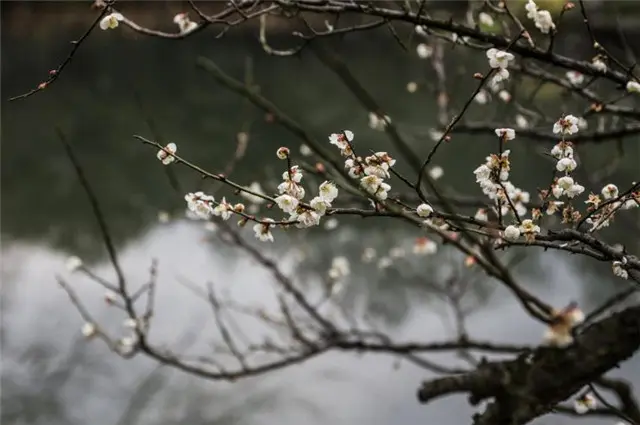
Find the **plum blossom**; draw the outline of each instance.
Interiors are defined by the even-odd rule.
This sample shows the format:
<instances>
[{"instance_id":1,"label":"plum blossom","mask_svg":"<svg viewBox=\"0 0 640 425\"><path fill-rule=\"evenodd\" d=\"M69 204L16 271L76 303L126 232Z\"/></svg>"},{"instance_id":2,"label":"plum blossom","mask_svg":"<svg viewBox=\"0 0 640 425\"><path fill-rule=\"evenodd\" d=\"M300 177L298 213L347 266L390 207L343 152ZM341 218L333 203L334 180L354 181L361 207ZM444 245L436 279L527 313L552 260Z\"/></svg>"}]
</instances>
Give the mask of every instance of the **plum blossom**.
<instances>
[{"instance_id":1,"label":"plum blossom","mask_svg":"<svg viewBox=\"0 0 640 425\"><path fill-rule=\"evenodd\" d=\"M122 14L115 12L117 13L112 13L105 16L100 21L99 25L102 30L113 29L117 28L119 26L119 22L123 20L124 18Z\"/></svg>"},{"instance_id":2,"label":"plum blossom","mask_svg":"<svg viewBox=\"0 0 640 425\"><path fill-rule=\"evenodd\" d=\"M556 134L560 133L564 135L568 134L569 135L579 132L578 123L579 122L578 118L572 115L568 115L561 118L554 124L553 129L553 133Z\"/></svg>"},{"instance_id":3,"label":"plum blossom","mask_svg":"<svg viewBox=\"0 0 640 425\"><path fill-rule=\"evenodd\" d=\"M197 23L190 20L190 19L186 13L180 13L174 16L173 22L178 25L181 33L186 33L191 31L198 27Z\"/></svg>"},{"instance_id":4,"label":"plum blossom","mask_svg":"<svg viewBox=\"0 0 640 425\"><path fill-rule=\"evenodd\" d=\"M578 398L574 402L574 409L576 413L581 415L586 413L591 410L595 410L597 407L597 401L594 395L590 392Z\"/></svg>"},{"instance_id":5,"label":"plum blossom","mask_svg":"<svg viewBox=\"0 0 640 425\"><path fill-rule=\"evenodd\" d=\"M502 51L495 48L491 48L486 51L486 55L489 60L489 64L492 68L496 68L507 69L510 61L514 60L514 55L508 52Z\"/></svg>"},{"instance_id":6,"label":"plum blossom","mask_svg":"<svg viewBox=\"0 0 640 425\"><path fill-rule=\"evenodd\" d=\"M279 147L276 153L277 158L283 160L287 159L289 157L290 151L287 147Z\"/></svg>"},{"instance_id":7,"label":"plum blossom","mask_svg":"<svg viewBox=\"0 0 640 425\"><path fill-rule=\"evenodd\" d=\"M515 130L510 128L498 128L496 129L495 130L495 134L500 138L501 138L506 141L515 139Z\"/></svg>"},{"instance_id":8,"label":"plum blossom","mask_svg":"<svg viewBox=\"0 0 640 425\"><path fill-rule=\"evenodd\" d=\"M212 212L215 216L220 216L224 221L228 220L232 216L235 209L231 204L226 201L225 197L223 197L219 204L214 208Z\"/></svg>"},{"instance_id":9,"label":"plum blossom","mask_svg":"<svg viewBox=\"0 0 640 425\"><path fill-rule=\"evenodd\" d=\"M562 158L557 162L556 167L557 171L564 172L570 172L574 171L577 167L577 163L573 158L569 158L565 157L566 158Z\"/></svg>"},{"instance_id":10,"label":"plum blossom","mask_svg":"<svg viewBox=\"0 0 640 425\"><path fill-rule=\"evenodd\" d=\"M436 253L438 248L436 243L432 240L426 237L420 237L416 239L412 249L412 252L417 255L431 255Z\"/></svg>"},{"instance_id":11,"label":"plum blossom","mask_svg":"<svg viewBox=\"0 0 640 425\"><path fill-rule=\"evenodd\" d=\"M640 93L640 83L636 81L629 81L626 86L626 90L629 92L634 93Z\"/></svg>"},{"instance_id":12,"label":"plum blossom","mask_svg":"<svg viewBox=\"0 0 640 425\"><path fill-rule=\"evenodd\" d=\"M287 194L283 194L274 199L279 208L284 212L290 214L294 212L298 206L299 200L296 198Z\"/></svg>"},{"instance_id":13,"label":"plum blossom","mask_svg":"<svg viewBox=\"0 0 640 425\"><path fill-rule=\"evenodd\" d=\"M568 80L572 85L577 86L583 83L585 78L583 74L577 71L569 71L565 74Z\"/></svg>"},{"instance_id":14,"label":"plum blossom","mask_svg":"<svg viewBox=\"0 0 640 425\"><path fill-rule=\"evenodd\" d=\"M419 216L424 218L427 217L432 214L434 210L433 209L430 205L426 204L422 203L424 204L420 204L416 209L416 212Z\"/></svg>"},{"instance_id":15,"label":"plum blossom","mask_svg":"<svg viewBox=\"0 0 640 425\"><path fill-rule=\"evenodd\" d=\"M346 130L342 133L335 133L330 135L329 139L330 143L336 146L340 149L343 156L349 156L353 154L350 146L350 142L354 140L354 134L351 130Z\"/></svg>"},{"instance_id":16,"label":"plum blossom","mask_svg":"<svg viewBox=\"0 0 640 425\"><path fill-rule=\"evenodd\" d=\"M268 241L270 242L274 242L274 238L270 230L271 224L270 226L269 222L273 222L273 220L269 218L262 220L267 223L256 223L253 227L254 232L257 239L264 242Z\"/></svg>"},{"instance_id":17,"label":"plum blossom","mask_svg":"<svg viewBox=\"0 0 640 425\"><path fill-rule=\"evenodd\" d=\"M380 200L385 200L388 195L388 191L392 188L386 183L384 183L383 179L375 175L369 175L362 178L360 182L361 186L369 193L375 196Z\"/></svg>"},{"instance_id":18,"label":"plum blossom","mask_svg":"<svg viewBox=\"0 0 640 425\"><path fill-rule=\"evenodd\" d=\"M326 181L319 185L319 196L324 200L328 202L333 202L338 195L338 188L332 182Z\"/></svg>"},{"instance_id":19,"label":"plum blossom","mask_svg":"<svg viewBox=\"0 0 640 425\"><path fill-rule=\"evenodd\" d=\"M175 161L175 157L173 155L177 152L177 147L175 143L169 143L162 149L157 152L157 157L165 166Z\"/></svg>"},{"instance_id":20,"label":"plum blossom","mask_svg":"<svg viewBox=\"0 0 640 425\"><path fill-rule=\"evenodd\" d=\"M505 229L503 233L503 238L510 241L514 241L518 239L520 237L521 233L520 229L516 226L512 225L508 225Z\"/></svg>"},{"instance_id":21,"label":"plum blossom","mask_svg":"<svg viewBox=\"0 0 640 425\"><path fill-rule=\"evenodd\" d=\"M592 61L592 65L596 70L601 72L604 73L607 71L607 66L605 62L598 58L596 58Z\"/></svg>"},{"instance_id":22,"label":"plum blossom","mask_svg":"<svg viewBox=\"0 0 640 425\"><path fill-rule=\"evenodd\" d=\"M185 197L189 211L193 212L197 218L204 219L209 219L213 213L213 209L212 205L215 200L213 196L206 195L202 192L197 192L195 193L188 193Z\"/></svg>"},{"instance_id":23,"label":"plum blossom","mask_svg":"<svg viewBox=\"0 0 640 425\"><path fill-rule=\"evenodd\" d=\"M601 193L606 201L607 200L618 197L619 191L616 185L612 184L608 184L602 188Z\"/></svg>"}]
</instances>

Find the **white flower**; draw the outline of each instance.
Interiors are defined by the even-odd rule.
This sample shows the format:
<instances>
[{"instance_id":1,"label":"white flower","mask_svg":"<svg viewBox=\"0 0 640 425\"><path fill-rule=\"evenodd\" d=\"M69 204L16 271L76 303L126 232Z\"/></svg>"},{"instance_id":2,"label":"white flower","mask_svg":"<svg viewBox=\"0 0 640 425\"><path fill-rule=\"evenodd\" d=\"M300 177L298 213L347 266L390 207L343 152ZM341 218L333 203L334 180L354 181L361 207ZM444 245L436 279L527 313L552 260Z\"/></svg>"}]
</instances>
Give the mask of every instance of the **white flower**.
<instances>
[{"instance_id":1,"label":"white flower","mask_svg":"<svg viewBox=\"0 0 640 425\"><path fill-rule=\"evenodd\" d=\"M565 74L567 78L571 84L576 86L582 84L584 81L584 76L582 73L575 71L569 71Z\"/></svg>"},{"instance_id":2,"label":"white flower","mask_svg":"<svg viewBox=\"0 0 640 425\"><path fill-rule=\"evenodd\" d=\"M422 43L418 45L416 49L418 56L422 59L426 59L432 56L433 52L433 48L426 44Z\"/></svg>"},{"instance_id":3,"label":"white flower","mask_svg":"<svg viewBox=\"0 0 640 425\"><path fill-rule=\"evenodd\" d=\"M433 241L425 237L420 237L416 239L413 248L413 253L417 255L431 255L437 253L437 244Z\"/></svg>"},{"instance_id":4,"label":"white flower","mask_svg":"<svg viewBox=\"0 0 640 425\"><path fill-rule=\"evenodd\" d=\"M540 227L534 223L531 219L526 219L524 220L523 220L519 228L520 232L523 233L532 234L536 234L540 233Z\"/></svg>"},{"instance_id":5,"label":"white flower","mask_svg":"<svg viewBox=\"0 0 640 425\"><path fill-rule=\"evenodd\" d=\"M479 209L478 209L474 217L475 220L480 221L488 221L488 215L485 209L481 208Z\"/></svg>"},{"instance_id":6,"label":"white flower","mask_svg":"<svg viewBox=\"0 0 640 425\"><path fill-rule=\"evenodd\" d=\"M101 19L99 25L102 30L113 29L117 28L120 20L121 21L125 18L119 13L112 13L107 15Z\"/></svg>"},{"instance_id":7,"label":"white flower","mask_svg":"<svg viewBox=\"0 0 640 425\"><path fill-rule=\"evenodd\" d=\"M301 213L293 216L298 222L295 227L302 228L306 228L316 226L320 224L321 215L314 211L306 210Z\"/></svg>"},{"instance_id":8,"label":"white flower","mask_svg":"<svg viewBox=\"0 0 640 425\"><path fill-rule=\"evenodd\" d=\"M483 12L481 12L478 17L481 24L489 27L493 27L494 25L494 21L492 17L488 14Z\"/></svg>"},{"instance_id":9,"label":"white flower","mask_svg":"<svg viewBox=\"0 0 640 425\"><path fill-rule=\"evenodd\" d=\"M412 82L407 83L406 90L410 93L415 93L418 89L418 85L416 82L410 81Z\"/></svg>"},{"instance_id":10,"label":"white flower","mask_svg":"<svg viewBox=\"0 0 640 425\"><path fill-rule=\"evenodd\" d=\"M562 133L563 134L568 134L570 135L578 132L578 118L572 115L568 115L562 118L561 118L554 124L553 129L554 134Z\"/></svg>"},{"instance_id":11,"label":"white flower","mask_svg":"<svg viewBox=\"0 0 640 425\"><path fill-rule=\"evenodd\" d=\"M486 55L489 60L489 63L492 68L497 68L506 69L508 66L510 61L514 60L514 55L510 53L496 49L497 48L491 48L487 50Z\"/></svg>"},{"instance_id":12,"label":"white flower","mask_svg":"<svg viewBox=\"0 0 640 425\"><path fill-rule=\"evenodd\" d=\"M498 96L503 102L508 103L511 99L512 96L511 95L508 91L504 90L501 90L498 94Z\"/></svg>"},{"instance_id":13,"label":"white flower","mask_svg":"<svg viewBox=\"0 0 640 425\"><path fill-rule=\"evenodd\" d=\"M482 182L490 179L491 173L491 168L485 164L484 164L480 166L475 170L474 169L474 173L476 177L476 182Z\"/></svg>"},{"instance_id":14,"label":"white flower","mask_svg":"<svg viewBox=\"0 0 640 425\"><path fill-rule=\"evenodd\" d=\"M508 225L505 229L503 233L503 238L510 241L514 241L518 239L519 238L521 233L517 226L512 225Z\"/></svg>"},{"instance_id":15,"label":"white flower","mask_svg":"<svg viewBox=\"0 0 640 425\"><path fill-rule=\"evenodd\" d=\"M574 179L569 176L564 176L560 178L559 178L557 182L557 184L563 191L568 190L574 185Z\"/></svg>"},{"instance_id":16,"label":"white flower","mask_svg":"<svg viewBox=\"0 0 640 425\"><path fill-rule=\"evenodd\" d=\"M175 157L173 155L177 152L177 147L175 143L169 143L162 149L157 152L157 157L165 166L175 161Z\"/></svg>"},{"instance_id":17,"label":"white flower","mask_svg":"<svg viewBox=\"0 0 640 425\"><path fill-rule=\"evenodd\" d=\"M137 328L139 324L138 320L132 318L128 318L124 320L123 325L124 327L132 329L136 329Z\"/></svg>"},{"instance_id":18,"label":"white flower","mask_svg":"<svg viewBox=\"0 0 640 425\"><path fill-rule=\"evenodd\" d=\"M354 132L345 129L343 133L334 133L329 136L330 143L336 146L340 149L343 156L350 156L352 153L350 146L350 142L354 140Z\"/></svg>"},{"instance_id":19,"label":"white flower","mask_svg":"<svg viewBox=\"0 0 640 425\"><path fill-rule=\"evenodd\" d=\"M328 181L324 181L319 187L319 196L328 202L333 202L338 195L338 188L332 183Z\"/></svg>"},{"instance_id":20,"label":"white flower","mask_svg":"<svg viewBox=\"0 0 640 425\"><path fill-rule=\"evenodd\" d=\"M361 185L365 190L371 194L375 194L383 183L383 179L375 175L369 175L361 178Z\"/></svg>"},{"instance_id":21,"label":"white flower","mask_svg":"<svg viewBox=\"0 0 640 425\"><path fill-rule=\"evenodd\" d=\"M418 25L414 27L416 34L423 36L427 36L427 33L423 26Z\"/></svg>"},{"instance_id":22,"label":"white flower","mask_svg":"<svg viewBox=\"0 0 640 425\"><path fill-rule=\"evenodd\" d=\"M576 169L577 165L576 161L572 158L562 158L557 162L556 167L557 171L564 172L564 171L568 172L572 172Z\"/></svg>"},{"instance_id":23,"label":"white flower","mask_svg":"<svg viewBox=\"0 0 640 425\"><path fill-rule=\"evenodd\" d=\"M622 267L623 263L619 261L614 261L612 264L612 268L614 275L619 277L623 279L628 279L628 272Z\"/></svg>"},{"instance_id":24,"label":"white flower","mask_svg":"<svg viewBox=\"0 0 640 425\"><path fill-rule=\"evenodd\" d=\"M300 200L304 198L306 192L304 188L300 185L293 181L285 181L279 185L277 189L278 189L278 193L283 194L287 194L292 196Z\"/></svg>"},{"instance_id":25,"label":"white flower","mask_svg":"<svg viewBox=\"0 0 640 425\"><path fill-rule=\"evenodd\" d=\"M419 205L416 209L418 216L425 218L432 214L434 210L433 209L430 205L424 203Z\"/></svg>"},{"instance_id":26,"label":"white flower","mask_svg":"<svg viewBox=\"0 0 640 425\"><path fill-rule=\"evenodd\" d=\"M535 25L542 33L547 34L552 30L555 29L555 25L553 22L550 12L546 10L539 10L536 15L534 19Z\"/></svg>"},{"instance_id":27,"label":"white flower","mask_svg":"<svg viewBox=\"0 0 640 425\"><path fill-rule=\"evenodd\" d=\"M369 127L375 130L380 131L384 131L387 126L391 121L390 117L386 114L383 118L373 112L369 112Z\"/></svg>"},{"instance_id":28,"label":"white flower","mask_svg":"<svg viewBox=\"0 0 640 425\"><path fill-rule=\"evenodd\" d=\"M523 115L519 114L515 117L516 124L519 128L524 129L528 128L529 127L529 123L527 119Z\"/></svg>"},{"instance_id":29,"label":"white flower","mask_svg":"<svg viewBox=\"0 0 640 425\"><path fill-rule=\"evenodd\" d=\"M180 13L174 16L173 22L179 26L181 33L189 32L198 27L198 24L190 20L186 13Z\"/></svg>"},{"instance_id":30,"label":"white flower","mask_svg":"<svg viewBox=\"0 0 640 425\"><path fill-rule=\"evenodd\" d=\"M284 212L290 214L294 212L298 206L299 202L298 199L286 194L283 194L274 199L279 208Z\"/></svg>"},{"instance_id":31,"label":"white flower","mask_svg":"<svg viewBox=\"0 0 640 425\"><path fill-rule=\"evenodd\" d=\"M265 242L267 241L274 242L274 238L270 230L271 225L267 222L272 222L272 219L267 218L262 221L266 222L265 224L261 223L257 223L252 227L255 233L255 237L261 241Z\"/></svg>"},{"instance_id":32,"label":"white flower","mask_svg":"<svg viewBox=\"0 0 640 425\"><path fill-rule=\"evenodd\" d=\"M597 406L597 402L595 397L592 393L588 393L583 396L579 398L574 401L574 409L576 413L581 415L584 414L590 410L594 410Z\"/></svg>"},{"instance_id":33,"label":"white flower","mask_svg":"<svg viewBox=\"0 0 640 425\"><path fill-rule=\"evenodd\" d=\"M537 14L538 8L537 10L537 5L533 0L529 0L527 4L526 3L525 8L527 11L527 17L530 19L535 19Z\"/></svg>"},{"instance_id":34,"label":"white flower","mask_svg":"<svg viewBox=\"0 0 640 425\"><path fill-rule=\"evenodd\" d=\"M444 172L442 167L438 166L434 166L434 167L430 169L428 173L430 177L434 180L437 180L443 176Z\"/></svg>"},{"instance_id":35,"label":"white flower","mask_svg":"<svg viewBox=\"0 0 640 425\"><path fill-rule=\"evenodd\" d=\"M498 137L508 141L509 140L513 140L515 137L515 130L510 128L497 128L499 129L495 129L495 133Z\"/></svg>"},{"instance_id":36,"label":"white flower","mask_svg":"<svg viewBox=\"0 0 640 425\"><path fill-rule=\"evenodd\" d=\"M592 62L592 66L598 71L603 72L603 73L607 71L607 66L602 60L598 59L594 59Z\"/></svg>"},{"instance_id":37,"label":"white flower","mask_svg":"<svg viewBox=\"0 0 640 425\"><path fill-rule=\"evenodd\" d=\"M486 90L481 90L475 95L474 99L477 103L482 104L486 104L489 100L489 96Z\"/></svg>"},{"instance_id":38,"label":"white flower","mask_svg":"<svg viewBox=\"0 0 640 425\"><path fill-rule=\"evenodd\" d=\"M81 331L84 337L88 339L90 339L94 337L97 333L97 329L96 325L90 322L86 322L82 327Z\"/></svg>"},{"instance_id":39,"label":"white flower","mask_svg":"<svg viewBox=\"0 0 640 425\"><path fill-rule=\"evenodd\" d=\"M349 262L347 258L343 256L333 258L328 274L332 280L338 280L342 279L346 277L350 274L350 266Z\"/></svg>"},{"instance_id":40,"label":"white flower","mask_svg":"<svg viewBox=\"0 0 640 425\"><path fill-rule=\"evenodd\" d=\"M585 189L584 186L577 184L573 184L569 189L565 191L565 195L569 198L574 198L574 197L579 195L584 192Z\"/></svg>"},{"instance_id":41,"label":"white flower","mask_svg":"<svg viewBox=\"0 0 640 425\"><path fill-rule=\"evenodd\" d=\"M234 208L231 204L226 201L224 196L221 201L212 211L213 215L219 216L225 221L231 218L233 214Z\"/></svg>"},{"instance_id":42,"label":"white flower","mask_svg":"<svg viewBox=\"0 0 640 425\"><path fill-rule=\"evenodd\" d=\"M277 158L283 160L287 159L289 156L290 152L288 148L286 147L279 147L276 153Z\"/></svg>"},{"instance_id":43,"label":"white flower","mask_svg":"<svg viewBox=\"0 0 640 425\"><path fill-rule=\"evenodd\" d=\"M253 204L261 204L265 202L263 198L241 190L240 195ZM265 194L259 182L252 182L246 189L250 191L264 196Z\"/></svg>"},{"instance_id":44,"label":"white flower","mask_svg":"<svg viewBox=\"0 0 640 425\"><path fill-rule=\"evenodd\" d=\"M640 83L639 83L636 81L629 81L626 86L626 90L629 92L634 93L640 93Z\"/></svg>"},{"instance_id":45,"label":"white flower","mask_svg":"<svg viewBox=\"0 0 640 425\"><path fill-rule=\"evenodd\" d=\"M601 193L606 200L614 198L618 197L619 191L616 185L612 184L608 184L602 188Z\"/></svg>"},{"instance_id":46,"label":"white flower","mask_svg":"<svg viewBox=\"0 0 640 425\"><path fill-rule=\"evenodd\" d=\"M330 202L326 200L320 196L316 196L318 197L314 197L310 202L310 205L318 214L323 215L325 214L327 209L331 206Z\"/></svg>"},{"instance_id":47,"label":"white flower","mask_svg":"<svg viewBox=\"0 0 640 425\"><path fill-rule=\"evenodd\" d=\"M551 155L557 159L560 159L564 157L573 158L573 148L566 143L564 142L560 142L553 147L551 151Z\"/></svg>"},{"instance_id":48,"label":"white flower","mask_svg":"<svg viewBox=\"0 0 640 425\"><path fill-rule=\"evenodd\" d=\"M290 170L283 172L282 176L282 180L286 182L288 181L292 181L295 183L300 183L303 177L302 172L297 165L295 165L290 168Z\"/></svg>"},{"instance_id":49,"label":"white flower","mask_svg":"<svg viewBox=\"0 0 640 425\"><path fill-rule=\"evenodd\" d=\"M83 266L83 262L79 257L75 256L69 256L65 262L65 266L68 272L72 273L82 268Z\"/></svg>"},{"instance_id":50,"label":"white flower","mask_svg":"<svg viewBox=\"0 0 640 425\"><path fill-rule=\"evenodd\" d=\"M202 192L197 192L195 193L189 193L185 195L185 199L188 205L188 209L195 214L198 218L203 219L208 219L213 213L212 203L214 202L214 198L212 196L206 195Z\"/></svg>"}]
</instances>

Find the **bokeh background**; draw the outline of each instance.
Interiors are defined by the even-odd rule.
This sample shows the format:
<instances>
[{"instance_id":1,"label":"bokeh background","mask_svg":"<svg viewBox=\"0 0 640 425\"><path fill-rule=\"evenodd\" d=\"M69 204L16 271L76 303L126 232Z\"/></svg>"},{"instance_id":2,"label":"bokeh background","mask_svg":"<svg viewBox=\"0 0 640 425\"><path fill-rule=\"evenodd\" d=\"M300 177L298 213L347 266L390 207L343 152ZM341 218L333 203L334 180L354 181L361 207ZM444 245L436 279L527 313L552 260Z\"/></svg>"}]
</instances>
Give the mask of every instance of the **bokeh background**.
<instances>
[{"instance_id":1,"label":"bokeh background","mask_svg":"<svg viewBox=\"0 0 640 425\"><path fill-rule=\"evenodd\" d=\"M268 98L301 123L320 141L336 130L353 129L358 145L394 153L386 135L368 127L368 113L329 70L308 52L294 58L273 58L260 49L255 24L234 29L218 40L210 29L181 42L149 38L124 29L95 32L82 46L60 80L40 94L14 103L6 99L35 87L68 54L70 41L78 38L96 16L89 2L2 2L2 157L1 161L2 301L2 423L68 425L227 424L432 424L453 425L469 423L473 410L463 397L453 397L420 406L414 394L420 382L432 374L386 356L335 353L271 374L234 383L210 382L164 368L145 358L120 359L98 342L85 342L80 334L82 320L54 280L57 273L68 279L100 322L118 327L122 321L121 313L103 304L101 288L81 276L68 274L63 265L69 255L78 255L101 276L113 277L90 206L55 132L58 127L71 143L101 203L123 261L126 276L133 285L145 282L152 259L159 259L158 304L152 339L181 351L205 354L215 336L209 309L179 282L202 284L210 280L246 304L260 304L268 291L271 276L238 252L225 246L202 223L185 218L184 192L218 188L183 167L163 167L155 157L155 150L131 138L135 134L178 145L179 154L213 172L220 171L234 154L238 132L249 134L247 154L234 170L233 180L246 185L258 180L267 191L275 188L283 168L274 151L283 144L297 153L301 142L194 65L199 56L208 57L237 79L250 78ZM339 302L346 310L358 310L399 340L442 340L453 334L450 310L432 288L454 272L473 280L473 288L464 301L475 310L467 324L474 337L535 344L544 329L526 316L498 284L463 266L462 257L444 248L432 257L415 258L409 253L418 230L388 220L340 218L338 227L275 234L276 243L263 247L310 281L325 274L334 255L349 257L353 273ZM329 41L421 156L427 155L434 142L429 133L438 126L434 68L415 53L416 38L405 52L384 29ZM626 284L612 276L609 266L569 256L530 250L514 271L524 285L558 307L575 298L587 310ZM581 183L596 190L609 181L623 187L639 176L639 138L609 144L581 146ZM459 134L438 153L436 163L444 169L443 185L465 195L481 195L472 172L494 148L491 136ZM600 40L619 55L640 54L640 8L636 2L589 1ZM552 164L540 154L550 143L521 138L512 143L512 182L531 192L546 184ZM486 67L484 53L445 47L447 86L453 109L460 108L476 84L469 75ZM187 8L184 3L166 2L123 2L119 10L144 25L174 31L173 16ZM587 60L593 53L577 12L563 21L557 51ZM631 253L640 250L638 211L627 211L603 237L624 244ZM583 111L589 105L573 101L555 89L545 88L538 98L552 117ZM514 126L515 110L495 99L487 105L473 104L468 117ZM361 260L364 248L374 248L383 259L393 247L405 248L409 254L383 269ZM611 374L640 384L639 361L635 357ZM465 2L431 2L433 10L464 17ZM290 46L286 25L273 26L271 44L280 47ZM570 424L576 419L547 415L536 424ZM448 364L461 364L453 355L434 357ZM533 83L522 81L511 90L530 91ZM580 419L586 424L612 423L612 419ZM590 131L604 124L597 118L588 119ZM536 127L550 134L551 121L538 123ZM419 85L415 94L405 90L411 80ZM159 212L169 212L169 223L158 221ZM223 188L218 192L234 200L235 194Z\"/></svg>"}]
</instances>

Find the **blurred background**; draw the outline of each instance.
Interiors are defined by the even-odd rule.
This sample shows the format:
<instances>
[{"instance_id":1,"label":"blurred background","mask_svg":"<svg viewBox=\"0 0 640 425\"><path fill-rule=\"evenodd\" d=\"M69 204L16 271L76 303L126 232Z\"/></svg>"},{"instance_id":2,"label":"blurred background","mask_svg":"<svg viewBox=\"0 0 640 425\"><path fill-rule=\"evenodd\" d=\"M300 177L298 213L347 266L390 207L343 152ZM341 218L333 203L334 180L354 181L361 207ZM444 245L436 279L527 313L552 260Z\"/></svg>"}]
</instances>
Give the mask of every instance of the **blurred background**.
<instances>
[{"instance_id":1,"label":"blurred background","mask_svg":"<svg viewBox=\"0 0 640 425\"><path fill-rule=\"evenodd\" d=\"M38 95L12 103L6 100L37 86L68 54L71 40L77 39L96 17L90 2L2 2L2 149L1 154L2 310L2 423L67 425L172 424L345 424L466 424L473 410L463 397L451 397L422 407L415 399L416 388L431 373L385 356L330 353L312 361L267 375L232 383L211 382L164 368L146 358L120 359L99 342L83 341L81 318L55 280L56 273L68 279L100 323L118 327L124 317L104 303L102 289L81 275L69 275L63 264L70 255L80 256L99 276L114 278L88 202L55 131L58 127L72 145L100 201L121 256L126 277L133 286L146 282L152 259L159 259L157 307L152 340L181 352L205 354L215 336L209 308L179 283L212 281L242 303L260 304L268 291L271 276L236 250L225 247L210 228L185 216L184 193L218 188L182 166L163 167L156 158L156 150L133 139L134 134L178 146L178 154L210 171L220 172L234 155L239 132L249 137L246 154L233 171L233 180L245 186L258 181L267 192L274 191L284 167L274 156L278 146L287 146L301 158L299 140L194 65L199 56L211 59L231 76L258 85L262 93L322 141L331 133L351 128L359 146L394 153L386 135L369 127L369 114L334 74L308 52L289 58L270 57L260 48L256 24L235 28L219 39L211 29L179 42L145 37L124 28L92 33L57 82ZM443 246L433 257L415 257L410 253L418 230L389 220L340 217L336 226L290 232L274 231L275 244L261 246L309 281L325 275L334 256L348 257L352 272L339 301L346 310L357 310L398 340L439 341L452 336L451 312L432 288L454 273L474 282L465 301L473 311L468 326L472 337L506 342L537 344L544 329L527 317L499 285L463 263L464 258ZM385 29L327 41L379 103L422 158L430 151L438 121L435 72L430 61L417 56L415 36L405 52ZM557 307L575 299L587 310L626 285L612 275L610 265L564 255L529 250L513 271L522 284ZM622 188L638 177L640 150L637 136L619 143L579 145L581 184L594 191L611 182ZM458 134L438 152L435 163L445 171L440 184L463 195L481 196L472 171L495 149L494 136ZM640 6L636 2L588 1L601 43L623 57L639 53ZM512 182L533 194L547 183L553 164L540 153L552 143L520 138L511 143ZM457 111L476 87L471 75L487 68L484 53L445 44L444 53L450 107ZM118 10L143 25L174 32L173 15L189 9L183 2L122 2ZM587 61L594 54L577 10L562 23L557 51ZM590 105L572 99L553 87L542 89L537 104L551 115L548 122L537 122L535 128L550 134L553 121L563 113L578 115ZM638 210L625 211L603 237L637 254L640 249ZM468 117L515 127L516 111L495 96L489 104L474 103ZM637 357L610 374L640 385L640 370ZM278 48L291 47L290 27L273 25L269 43ZM464 16L467 2L435 2L430 6L444 15ZM555 415L538 419L537 424L571 424L575 419ZM534 83L517 79L511 93L533 91ZM434 357L447 364L462 364L453 354ZM589 131L610 124L590 116ZM371 263L361 259L367 247L378 252ZM612 423L612 419L587 418L583 424ZM221 187L217 195L237 200L233 192ZM561 2L538 2L552 9ZM416 92L406 90L409 82L416 82ZM407 38L413 28L400 28ZM221 4L206 4L212 12ZM243 233L253 241L250 227Z\"/></svg>"}]
</instances>

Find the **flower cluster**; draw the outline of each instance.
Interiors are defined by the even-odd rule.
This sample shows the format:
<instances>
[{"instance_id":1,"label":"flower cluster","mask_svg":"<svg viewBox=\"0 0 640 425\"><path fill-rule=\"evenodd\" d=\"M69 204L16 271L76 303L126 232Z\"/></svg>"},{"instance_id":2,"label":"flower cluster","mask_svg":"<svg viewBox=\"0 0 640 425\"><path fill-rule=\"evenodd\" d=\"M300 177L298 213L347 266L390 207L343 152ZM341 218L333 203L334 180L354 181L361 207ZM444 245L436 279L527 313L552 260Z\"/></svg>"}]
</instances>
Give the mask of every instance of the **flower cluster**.
<instances>
[{"instance_id":1,"label":"flower cluster","mask_svg":"<svg viewBox=\"0 0 640 425\"><path fill-rule=\"evenodd\" d=\"M547 34L556 28L551 16L550 12L546 10L539 10L537 4L533 0L529 0L525 7L529 19L533 20L535 25L542 33Z\"/></svg>"},{"instance_id":2,"label":"flower cluster","mask_svg":"<svg viewBox=\"0 0 640 425\"><path fill-rule=\"evenodd\" d=\"M335 145L340 149L342 156L347 157L345 161L345 168L347 168L350 177L360 179L360 186L368 193L380 201L386 200L391 186L383 180L390 177L390 168L397 162L386 152L377 152L374 154L363 158L354 154L351 143L354 137L353 132L346 130L342 133L335 133L330 135L329 139L331 144Z\"/></svg>"},{"instance_id":3,"label":"flower cluster","mask_svg":"<svg viewBox=\"0 0 640 425\"><path fill-rule=\"evenodd\" d=\"M584 322L585 317L583 312L578 308L577 303L573 302L560 311L554 311L551 323L545 333L544 338L546 343L553 346L561 347L565 347L569 345L573 342L573 337L571 332L574 327Z\"/></svg>"},{"instance_id":4,"label":"flower cluster","mask_svg":"<svg viewBox=\"0 0 640 425\"><path fill-rule=\"evenodd\" d=\"M188 193L185 197L189 211L193 213L199 219L207 220L214 216L218 216L227 221L234 213L242 214L244 212L245 208L244 204L239 203L234 205L229 204L223 196L222 200L217 204L213 196L207 195L202 192L198 192L194 193Z\"/></svg>"},{"instance_id":5,"label":"flower cluster","mask_svg":"<svg viewBox=\"0 0 640 425\"><path fill-rule=\"evenodd\" d=\"M589 214L585 222L592 225L590 232L609 226L614 217L615 213L620 209L625 210L631 209L640 206L640 192L634 192L624 196L620 196L618 187L613 184L607 184L601 190L600 195L591 193L585 203L588 205L587 210Z\"/></svg>"},{"instance_id":6,"label":"flower cluster","mask_svg":"<svg viewBox=\"0 0 640 425\"><path fill-rule=\"evenodd\" d=\"M499 50L495 48L491 48L486 51L486 55L489 60L489 65L493 68L498 70L492 81L496 83L509 79L509 72L507 68L510 62L514 60L514 55L508 52Z\"/></svg>"},{"instance_id":7,"label":"flower cluster","mask_svg":"<svg viewBox=\"0 0 640 425\"><path fill-rule=\"evenodd\" d=\"M177 151L177 147L175 143L168 143L164 148L160 149L157 153L157 158L165 165L170 164L175 161L174 155Z\"/></svg>"},{"instance_id":8,"label":"flower cluster","mask_svg":"<svg viewBox=\"0 0 640 425\"><path fill-rule=\"evenodd\" d=\"M275 202L283 212L289 214L289 220L297 223L295 227L302 228L316 226L320 224L320 220L335 199L338 195L338 189L333 183L326 181L320 184L318 196L314 197L309 203L309 206L302 205L301 202L306 193L301 184L303 175L298 165L290 167L282 176L283 181L278 187L279 196L275 198ZM280 157L284 156L284 151L281 147L276 154Z\"/></svg>"}]
</instances>

